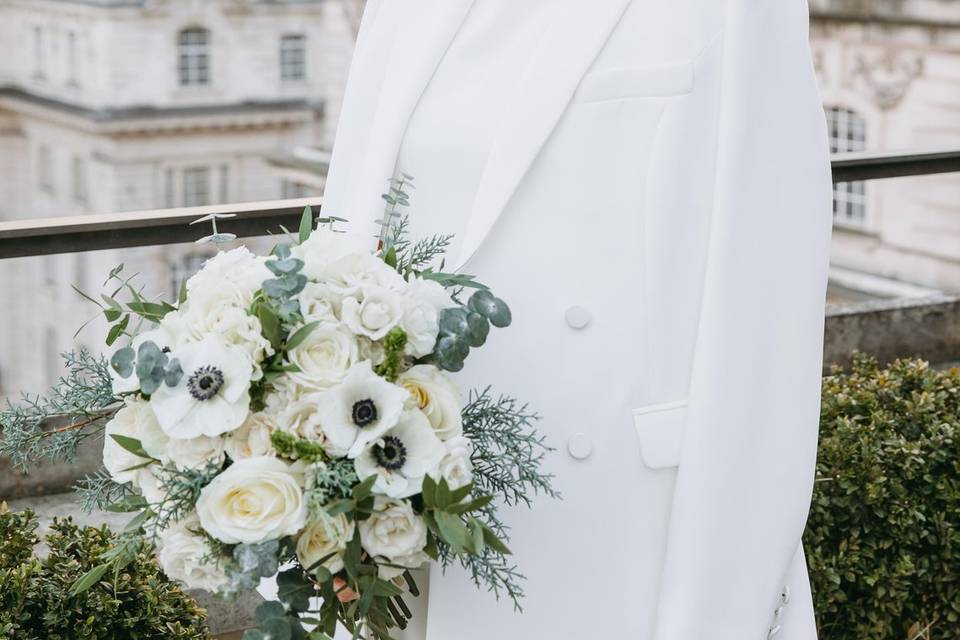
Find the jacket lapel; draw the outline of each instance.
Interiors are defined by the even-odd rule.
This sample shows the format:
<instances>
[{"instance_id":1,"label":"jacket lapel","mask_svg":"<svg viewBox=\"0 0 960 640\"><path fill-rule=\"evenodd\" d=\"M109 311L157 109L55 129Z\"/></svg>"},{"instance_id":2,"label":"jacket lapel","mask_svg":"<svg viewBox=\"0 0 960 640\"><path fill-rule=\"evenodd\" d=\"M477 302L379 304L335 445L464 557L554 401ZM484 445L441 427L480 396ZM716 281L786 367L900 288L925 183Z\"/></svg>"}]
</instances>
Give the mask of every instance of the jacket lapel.
<instances>
[{"instance_id":1,"label":"jacket lapel","mask_svg":"<svg viewBox=\"0 0 960 640\"><path fill-rule=\"evenodd\" d=\"M518 94L512 97L512 107L506 110L510 117L502 124L494 141L463 238L456 266L458 271L470 259L488 235L526 173L563 114L581 79L603 47L631 0L597 0L599 1L563 3L564 11L556 17L552 27L547 31Z\"/></svg>"},{"instance_id":2,"label":"jacket lapel","mask_svg":"<svg viewBox=\"0 0 960 640\"><path fill-rule=\"evenodd\" d=\"M419 0L415 2L387 0L380 9L375 32L371 33L371 38L386 37L383 30L392 29L396 31L384 77L380 86L376 108L367 133L368 143L354 167L357 174L350 179L349 217L365 224L382 216L385 207L381 195L387 191L389 179L394 175L397 156L408 121L425 88L475 0Z\"/></svg>"}]
</instances>

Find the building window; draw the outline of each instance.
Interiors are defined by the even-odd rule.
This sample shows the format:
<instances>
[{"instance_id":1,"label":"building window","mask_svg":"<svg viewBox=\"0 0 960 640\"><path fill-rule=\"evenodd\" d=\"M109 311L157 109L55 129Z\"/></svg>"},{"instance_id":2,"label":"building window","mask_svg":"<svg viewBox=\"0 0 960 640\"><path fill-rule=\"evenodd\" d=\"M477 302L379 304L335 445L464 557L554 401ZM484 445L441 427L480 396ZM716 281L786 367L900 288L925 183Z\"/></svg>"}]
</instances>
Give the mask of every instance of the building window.
<instances>
[{"instance_id":1,"label":"building window","mask_svg":"<svg viewBox=\"0 0 960 640\"><path fill-rule=\"evenodd\" d=\"M183 206L188 207L210 205L210 173L208 168L202 167L196 167L183 169L182 181L183 189Z\"/></svg>"},{"instance_id":2,"label":"building window","mask_svg":"<svg viewBox=\"0 0 960 640\"><path fill-rule=\"evenodd\" d=\"M187 254L175 262L170 265L171 281L171 289L174 299L178 296L183 282L198 272L206 261L211 257L206 254Z\"/></svg>"},{"instance_id":3,"label":"building window","mask_svg":"<svg viewBox=\"0 0 960 640\"><path fill-rule=\"evenodd\" d=\"M38 184L40 189L48 193L53 193L54 189L52 159L52 152L50 147L44 145L38 148Z\"/></svg>"},{"instance_id":4,"label":"building window","mask_svg":"<svg viewBox=\"0 0 960 640\"><path fill-rule=\"evenodd\" d=\"M281 79L285 81L300 81L306 79L306 39L304 35L286 35L281 38L280 55L280 69Z\"/></svg>"},{"instance_id":5,"label":"building window","mask_svg":"<svg viewBox=\"0 0 960 640\"><path fill-rule=\"evenodd\" d=\"M229 166L223 163L219 168L219 203L228 203L230 200L230 195Z\"/></svg>"},{"instance_id":6,"label":"building window","mask_svg":"<svg viewBox=\"0 0 960 640\"><path fill-rule=\"evenodd\" d=\"M33 31L34 59L35 70L34 74L36 78L41 79L46 77L46 60L45 41L43 28L39 26L34 26Z\"/></svg>"},{"instance_id":7,"label":"building window","mask_svg":"<svg viewBox=\"0 0 960 640\"><path fill-rule=\"evenodd\" d=\"M77 87L80 85L79 76L79 57L77 43L77 34L72 31L67 33L67 58L68 76L67 81L69 85Z\"/></svg>"},{"instance_id":8,"label":"building window","mask_svg":"<svg viewBox=\"0 0 960 640\"><path fill-rule=\"evenodd\" d=\"M87 178L87 168L86 161L82 158L74 156L72 164L72 192L73 198L77 203L86 204L88 199Z\"/></svg>"},{"instance_id":9,"label":"building window","mask_svg":"<svg viewBox=\"0 0 960 640\"><path fill-rule=\"evenodd\" d=\"M858 113L842 108L832 107L826 109L829 130L831 151L837 153L863 151L866 147L866 122ZM836 183L834 187L834 200L833 209L835 222L844 225L862 227L866 221L866 201L865 184L862 180L856 182Z\"/></svg>"},{"instance_id":10,"label":"building window","mask_svg":"<svg viewBox=\"0 0 960 640\"><path fill-rule=\"evenodd\" d=\"M57 330L53 327L47 327L44 332L44 383L48 385L55 383L62 370L62 363L59 352L58 339Z\"/></svg>"},{"instance_id":11,"label":"building window","mask_svg":"<svg viewBox=\"0 0 960 640\"><path fill-rule=\"evenodd\" d=\"M179 85L184 86L201 86L210 84L210 32L202 28L191 28L181 31L178 37L178 65Z\"/></svg>"},{"instance_id":12,"label":"building window","mask_svg":"<svg viewBox=\"0 0 960 640\"><path fill-rule=\"evenodd\" d=\"M176 206L175 181L175 171L169 168L164 171L164 206L167 208L172 208Z\"/></svg>"}]
</instances>

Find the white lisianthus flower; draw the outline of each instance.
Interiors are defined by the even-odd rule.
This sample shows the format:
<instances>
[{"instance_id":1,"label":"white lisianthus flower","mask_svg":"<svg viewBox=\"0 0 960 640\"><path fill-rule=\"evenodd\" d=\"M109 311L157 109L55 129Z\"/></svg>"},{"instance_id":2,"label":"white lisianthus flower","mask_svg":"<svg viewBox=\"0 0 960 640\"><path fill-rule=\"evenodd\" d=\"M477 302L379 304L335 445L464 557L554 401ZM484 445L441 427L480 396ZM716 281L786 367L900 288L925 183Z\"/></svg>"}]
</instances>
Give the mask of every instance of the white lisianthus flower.
<instances>
[{"instance_id":1,"label":"white lisianthus flower","mask_svg":"<svg viewBox=\"0 0 960 640\"><path fill-rule=\"evenodd\" d=\"M301 313L306 323L317 321L335 323L339 321L339 317L341 305L341 295L325 283L308 282L298 296Z\"/></svg>"},{"instance_id":2,"label":"white lisianthus flower","mask_svg":"<svg viewBox=\"0 0 960 640\"><path fill-rule=\"evenodd\" d=\"M216 539L229 544L262 542L298 533L305 525L306 508L303 496L303 473L295 466L289 465L276 457L260 456L236 461L201 490L196 508L203 530Z\"/></svg>"},{"instance_id":3,"label":"white lisianthus flower","mask_svg":"<svg viewBox=\"0 0 960 640\"><path fill-rule=\"evenodd\" d=\"M302 566L306 569L317 569L313 565L330 554L336 554L320 564L334 574L344 568L343 554L355 531L355 523L347 518L343 513L336 516L308 524L297 539L296 550L297 556Z\"/></svg>"},{"instance_id":4,"label":"white lisianthus flower","mask_svg":"<svg viewBox=\"0 0 960 640\"><path fill-rule=\"evenodd\" d=\"M405 348L405 353L416 358L427 356L434 351L439 333L439 312L431 305L406 299L402 319L402 325L407 337L407 342Z\"/></svg>"},{"instance_id":5,"label":"white lisianthus flower","mask_svg":"<svg viewBox=\"0 0 960 640\"><path fill-rule=\"evenodd\" d=\"M358 523L362 547L369 554L390 564L412 569L417 568L429 559L424 551L427 541L427 527L421 517L415 514L409 501L380 497L376 497L374 511L369 518ZM403 569L380 566L380 576L385 579L391 579L401 574Z\"/></svg>"},{"instance_id":6,"label":"white lisianthus flower","mask_svg":"<svg viewBox=\"0 0 960 640\"><path fill-rule=\"evenodd\" d=\"M446 440L461 435L463 427L461 410L463 402L460 390L443 371L432 365L416 365L398 376L397 383L405 388L410 394L408 406L417 408L425 414L440 440Z\"/></svg>"},{"instance_id":7,"label":"white lisianthus flower","mask_svg":"<svg viewBox=\"0 0 960 640\"><path fill-rule=\"evenodd\" d=\"M197 436L193 438L185 439L171 438L167 450L167 457L179 470L192 469L203 469L210 464L221 465L225 459L225 443L222 437Z\"/></svg>"},{"instance_id":8,"label":"white lisianthus flower","mask_svg":"<svg viewBox=\"0 0 960 640\"><path fill-rule=\"evenodd\" d=\"M181 582L188 588L215 592L231 582L223 568L210 557L213 553L207 541L200 535L194 532L200 529L199 521L194 516L158 533L160 538L157 557L163 571L170 578Z\"/></svg>"},{"instance_id":9,"label":"white lisianthus flower","mask_svg":"<svg viewBox=\"0 0 960 640\"><path fill-rule=\"evenodd\" d=\"M227 454L234 461L246 458L261 456L276 455L271 439L272 432L279 430L278 424L270 414L263 412L258 412L249 415L247 419L241 427L225 435L225 449Z\"/></svg>"},{"instance_id":10,"label":"white lisianthus flower","mask_svg":"<svg viewBox=\"0 0 960 640\"><path fill-rule=\"evenodd\" d=\"M310 441L322 444L327 440L321 424L319 411L323 398L321 393L306 394L292 402L277 415L277 423L282 426L283 430Z\"/></svg>"},{"instance_id":11,"label":"white lisianthus flower","mask_svg":"<svg viewBox=\"0 0 960 640\"><path fill-rule=\"evenodd\" d=\"M361 482L372 475L378 476L372 490L394 498L409 497L421 491L424 476L437 468L446 453L443 442L438 439L425 416L417 410L404 411L397 425L372 442L355 460L355 469Z\"/></svg>"},{"instance_id":12,"label":"white lisianthus flower","mask_svg":"<svg viewBox=\"0 0 960 640\"><path fill-rule=\"evenodd\" d=\"M342 315L343 321L355 334L365 336L373 340L381 340L388 332L399 324L404 314L403 298L396 292L380 287L365 287L360 290L362 298L352 296L344 298L342 305Z\"/></svg>"},{"instance_id":13,"label":"white lisianthus flower","mask_svg":"<svg viewBox=\"0 0 960 640\"><path fill-rule=\"evenodd\" d=\"M352 253L370 253L365 251L368 239L355 234L339 233L323 227L314 230L305 242L291 248L291 255L304 261L304 266L301 272L311 280L324 280L326 268L331 264Z\"/></svg>"},{"instance_id":14,"label":"white lisianthus flower","mask_svg":"<svg viewBox=\"0 0 960 640\"><path fill-rule=\"evenodd\" d=\"M430 474L438 480L443 477L452 491L470 484L473 479L473 464L471 459L473 448L471 441L463 436L458 436L445 441L445 453L436 470Z\"/></svg>"},{"instance_id":15,"label":"white lisianthus flower","mask_svg":"<svg viewBox=\"0 0 960 640\"><path fill-rule=\"evenodd\" d=\"M332 324L322 324L312 329L303 342L288 352L289 362L298 367L299 371L288 373L289 378L302 386L312 390L320 390L328 388L342 381L352 366L357 362L358 356L357 342L349 331L344 327Z\"/></svg>"},{"instance_id":16,"label":"white lisianthus flower","mask_svg":"<svg viewBox=\"0 0 960 640\"><path fill-rule=\"evenodd\" d=\"M343 295L355 296L363 289L369 287L380 287L402 292L407 285L400 274L377 257L368 253L351 253L331 263L325 270L325 275L331 286Z\"/></svg>"},{"instance_id":17,"label":"white lisianthus flower","mask_svg":"<svg viewBox=\"0 0 960 640\"><path fill-rule=\"evenodd\" d=\"M112 435L125 436L139 441L147 454L160 460L165 453L168 439L161 429L148 403L138 399L130 399L124 405L105 426L103 457L104 465L114 481L122 484L128 482L138 483L138 477L143 469L133 469L145 464L148 460L129 451L116 442Z\"/></svg>"},{"instance_id":18,"label":"white lisianthus flower","mask_svg":"<svg viewBox=\"0 0 960 640\"><path fill-rule=\"evenodd\" d=\"M354 366L340 384L323 393L317 404L319 411L319 419L327 439L326 450L332 456L338 457L346 455L354 459L365 447L395 425L399 419L408 394L406 390L385 380L374 373L369 362L365 361Z\"/></svg>"},{"instance_id":19,"label":"white lisianthus flower","mask_svg":"<svg viewBox=\"0 0 960 640\"><path fill-rule=\"evenodd\" d=\"M187 439L202 435L215 436L236 429L245 421L249 412L249 388L253 370L248 355L239 347L226 344L214 337L209 337L200 342L184 344L172 353L170 357L179 359L183 374L177 385L172 388L163 383L151 397L150 403L164 432L171 437Z\"/></svg>"},{"instance_id":20,"label":"white lisianthus flower","mask_svg":"<svg viewBox=\"0 0 960 640\"><path fill-rule=\"evenodd\" d=\"M284 374L274 380L269 386L269 390L264 399L266 407L264 411L276 419L288 406L296 402L303 396L312 391L305 388L287 374Z\"/></svg>"},{"instance_id":21,"label":"white lisianthus flower","mask_svg":"<svg viewBox=\"0 0 960 640\"><path fill-rule=\"evenodd\" d=\"M226 252L220 252L205 262L200 271L187 280L188 299L205 291L216 290L227 285L234 285L243 298L249 297L251 301L256 291L260 289L264 281L274 276L265 265L266 258L254 254L245 247L239 247Z\"/></svg>"}]
</instances>

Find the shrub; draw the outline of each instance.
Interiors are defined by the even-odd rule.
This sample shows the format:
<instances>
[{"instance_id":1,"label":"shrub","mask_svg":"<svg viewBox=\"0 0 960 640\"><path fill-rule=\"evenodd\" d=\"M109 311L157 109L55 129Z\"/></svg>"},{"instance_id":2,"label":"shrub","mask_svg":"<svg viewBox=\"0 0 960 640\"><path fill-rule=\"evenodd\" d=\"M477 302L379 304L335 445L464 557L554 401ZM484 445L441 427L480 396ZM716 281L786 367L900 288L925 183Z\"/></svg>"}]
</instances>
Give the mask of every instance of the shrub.
<instances>
[{"instance_id":1,"label":"shrub","mask_svg":"<svg viewBox=\"0 0 960 640\"><path fill-rule=\"evenodd\" d=\"M47 538L49 553L45 559L34 557L32 548L37 541L37 519L31 512L13 513L2 510L0 514L0 640L105 640L110 639L151 640L155 639L208 640L210 636L205 625L205 612L174 583L167 579L153 558L143 553L116 575L107 573L91 588L77 595L70 594L75 581L99 563L103 553L112 548L116 538L107 528L78 527L68 519L55 521Z\"/></svg>"},{"instance_id":2,"label":"shrub","mask_svg":"<svg viewBox=\"0 0 960 640\"><path fill-rule=\"evenodd\" d=\"M822 640L960 640L960 399L960 370L934 371L922 360L900 360L884 369L868 356L858 355L849 374L835 370L824 379L817 481L805 540Z\"/></svg>"}]
</instances>

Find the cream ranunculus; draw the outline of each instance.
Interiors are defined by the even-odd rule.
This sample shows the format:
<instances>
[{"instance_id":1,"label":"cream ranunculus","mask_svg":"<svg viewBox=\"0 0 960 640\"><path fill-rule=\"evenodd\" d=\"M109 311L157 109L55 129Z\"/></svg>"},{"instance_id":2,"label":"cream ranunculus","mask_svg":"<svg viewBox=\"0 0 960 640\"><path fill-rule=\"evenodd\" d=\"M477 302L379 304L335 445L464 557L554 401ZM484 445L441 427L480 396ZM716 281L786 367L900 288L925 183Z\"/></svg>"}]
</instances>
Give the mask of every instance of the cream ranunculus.
<instances>
[{"instance_id":1,"label":"cream ranunculus","mask_svg":"<svg viewBox=\"0 0 960 640\"><path fill-rule=\"evenodd\" d=\"M196 508L203 529L216 539L229 544L244 543L257 543L298 533L305 525L306 509L302 488L303 474L299 470L277 458L262 456L237 461L202 489Z\"/></svg>"},{"instance_id":2,"label":"cream ranunculus","mask_svg":"<svg viewBox=\"0 0 960 640\"><path fill-rule=\"evenodd\" d=\"M438 480L444 478L451 490L456 490L469 484L473 479L473 464L471 459L473 448L471 441L463 436L458 436L448 440L444 443L445 447L445 454L436 471L431 474Z\"/></svg>"},{"instance_id":3,"label":"cream ranunculus","mask_svg":"<svg viewBox=\"0 0 960 640\"><path fill-rule=\"evenodd\" d=\"M462 397L459 389L441 370L432 365L417 365L400 375L396 381L410 392L409 406L416 407L426 415L437 435L442 441L461 435L463 426L461 413Z\"/></svg>"},{"instance_id":4,"label":"cream ranunculus","mask_svg":"<svg viewBox=\"0 0 960 640\"><path fill-rule=\"evenodd\" d=\"M163 570L169 578L182 582L187 588L204 590L214 592L229 584L230 580L223 569L212 556L213 552L208 543L198 532L201 524L193 517L159 533L160 541L157 558Z\"/></svg>"},{"instance_id":5,"label":"cream ranunculus","mask_svg":"<svg viewBox=\"0 0 960 640\"><path fill-rule=\"evenodd\" d=\"M382 287L365 287L360 290L362 294L362 298L352 296L344 298L342 305L342 314L343 322L357 335L365 336L373 340L380 340L391 330L399 324L404 314L403 298L398 293Z\"/></svg>"},{"instance_id":6,"label":"cream ranunculus","mask_svg":"<svg viewBox=\"0 0 960 640\"><path fill-rule=\"evenodd\" d=\"M211 464L221 466L225 459L225 440L221 437L198 436L194 438L184 439L173 438L169 440L166 456L179 470L192 469L202 469Z\"/></svg>"},{"instance_id":7,"label":"cream ranunculus","mask_svg":"<svg viewBox=\"0 0 960 640\"><path fill-rule=\"evenodd\" d=\"M187 439L202 435L216 436L236 429L245 421L249 412L249 389L253 370L249 357L241 348L225 343L212 335L200 342L185 344L172 352L171 357L179 360L183 373L177 385L172 388L163 383L151 397L150 403L164 432L171 437Z\"/></svg>"},{"instance_id":8,"label":"cream ranunculus","mask_svg":"<svg viewBox=\"0 0 960 640\"><path fill-rule=\"evenodd\" d=\"M130 399L126 403L105 426L103 457L104 465L115 482L121 483L132 482L137 483L141 469L133 469L147 463L148 459L136 455L124 448L111 436L116 435L137 439L150 456L159 459L164 457L168 444L168 439L161 429L149 404L145 401L137 399Z\"/></svg>"},{"instance_id":9,"label":"cream ranunculus","mask_svg":"<svg viewBox=\"0 0 960 640\"><path fill-rule=\"evenodd\" d=\"M270 414L263 412L258 412L250 415L241 427L225 436L225 447L227 455L234 461L246 458L261 456L276 455L272 444L271 435L280 428Z\"/></svg>"},{"instance_id":10,"label":"cream ranunculus","mask_svg":"<svg viewBox=\"0 0 960 640\"><path fill-rule=\"evenodd\" d=\"M298 538L296 546L297 557L304 568L314 570L317 562L331 554L336 554L324 561L322 565L332 573L336 573L343 569L343 554L349 542L354 537L355 523L350 521L343 513L331 518L327 517L320 521L308 524Z\"/></svg>"},{"instance_id":11,"label":"cream ranunculus","mask_svg":"<svg viewBox=\"0 0 960 640\"><path fill-rule=\"evenodd\" d=\"M394 565L407 568L417 568L429 559L424 551L427 541L427 528L422 518L415 513L409 501L377 497L374 506L374 511L369 518L358 523L362 548L372 556ZM402 573L403 569L380 566L380 575L385 579L390 579Z\"/></svg>"},{"instance_id":12,"label":"cream ranunculus","mask_svg":"<svg viewBox=\"0 0 960 640\"><path fill-rule=\"evenodd\" d=\"M343 380L350 368L357 362L358 356L357 343L352 334L344 327L332 324L323 324L316 327L309 333L304 341L289 351L288 356L290 363L298 367L299 371L288 373L289 377L303 387L313 390L320 390L329 388Z\"/></svg>"}]
</instances>

